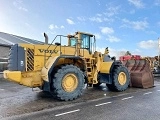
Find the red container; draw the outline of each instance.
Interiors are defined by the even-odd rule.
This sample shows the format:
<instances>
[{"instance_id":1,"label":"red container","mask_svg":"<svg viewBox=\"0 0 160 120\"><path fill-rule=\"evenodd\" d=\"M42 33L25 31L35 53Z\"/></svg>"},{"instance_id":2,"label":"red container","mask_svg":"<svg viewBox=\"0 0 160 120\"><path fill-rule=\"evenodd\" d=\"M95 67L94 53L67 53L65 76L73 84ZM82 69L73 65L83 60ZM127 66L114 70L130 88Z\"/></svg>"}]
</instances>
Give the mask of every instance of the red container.
<instances>
[{"instance_id":1,"label":"red container","mask_svg":"<svg viewBox=\"0 0 160 120\"><path fill-rule=\"evenodd\" d=\"M127 55L123 56L120 56L119 59L121 61L134 59L136 60L140 60L141 58L141 56L139 55Z\"/></svg>"},{"instance_id":2,"label":"red container","mask_svg":"<svg viewBox=\"0 0 160 120\"><path fill-rule=\"evenodd\" d=\"M139 55L132 55L135 60L140 60L141 58L141 56Z\"/></svg>"}]
</instances>

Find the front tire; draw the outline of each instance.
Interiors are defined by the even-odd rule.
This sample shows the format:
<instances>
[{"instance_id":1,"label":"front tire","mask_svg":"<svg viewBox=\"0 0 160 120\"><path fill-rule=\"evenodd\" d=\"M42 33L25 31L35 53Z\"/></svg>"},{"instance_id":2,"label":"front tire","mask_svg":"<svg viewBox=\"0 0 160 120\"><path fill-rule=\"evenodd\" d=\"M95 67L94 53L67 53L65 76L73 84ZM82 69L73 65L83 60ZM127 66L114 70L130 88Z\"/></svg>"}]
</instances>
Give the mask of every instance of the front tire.
<instances>
[{"instance_id":1,"label":"front tire","mask_svg":"<svg viewBox=\"0 0 160 120\"><path fill-rule=\"evenodd\" d=\"M123 91L127 89L129 85L130 81L130 75L127 68L124 66L117 66L119 67L114 67L114 69L112 75L112 84L107 84L107 86L110 90L115 91Z\"/></svg>"},{"instance_id":2,"label":"front tire","mask_svg":"<svg viewBox=\"0 0 160 120\"><path fill-rule=\"evenodd\" d=\"M67 66L63 66L58 69L53 78L52 83L52 91L53 97L54 95L56 99L68 101L69 100L73 100L77 98L82 95L83 90L84 86L84 82L85 82L84 76L82 72L78 67L71 65L65 65Z\"/></svg>"}]
</instances>

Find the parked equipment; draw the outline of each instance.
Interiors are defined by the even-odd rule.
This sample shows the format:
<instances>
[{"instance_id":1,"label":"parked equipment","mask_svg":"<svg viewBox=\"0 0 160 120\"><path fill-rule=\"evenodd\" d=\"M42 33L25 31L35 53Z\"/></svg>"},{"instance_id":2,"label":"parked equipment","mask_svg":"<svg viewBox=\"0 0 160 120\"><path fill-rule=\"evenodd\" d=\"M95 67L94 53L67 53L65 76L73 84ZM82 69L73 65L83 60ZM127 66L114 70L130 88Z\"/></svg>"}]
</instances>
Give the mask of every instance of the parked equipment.
<instances>
[{"instance_id":1,"label":"parked equipment","mask_svg":"<svg viewBox=\"0 0 160 120\"><path fill-rule=\"evenodd\" d=\"M160 73L160 38L158 38L158 56L152 57L145 57L145 59L149 61L150 65L154 75L157 76L158 75L159 77Z\"/></svg>"},{"instance_id":2,"label":"parked equipment","mask_svg":"<svg viewBox=\"0 0 160 120\"><path fill-rule=\"evenodd\" d=\"M152 71L154 75L159 74L160 74L160 64L159 63L160 61L158 56L154 56L156 57L144 57L144 59L146 59L149 63Z\"/></svg>"},{"instance_id":3,"label":"parked equipment","mask_svg":"<svg viewBox=\"0 0 160 120\"><path fill-rule=\"evenodd\" d=\"M9 61L8 70L3 71L4 78L14 81L22 85L34 88L35 87L40 87L43 91L47 91L51 93L57 99L66 101L75 99L81 95L83 91L84 85L86 83L90 85L98 85L102 83L106 83L106 84L111 90L118 91L122 91L126 90L130 82L130 76L127 68L123 66L121 62L112 60L108 55L109 52L107 48L102 56L102 53L95 51L96 45L96 40L94 35L86 33L80 32L76 32L75 35L71 35L65 36L61 35L57 35L50 45L48 42L48 38L46 34L44 34L45 38L45 44L20 44L12 46L9 56ZM62 46L61 43L62 37L66 37L68 40L68 46ZM54 40L59 37L60 42L53 45Z\"/></svg>"}]
</instances>

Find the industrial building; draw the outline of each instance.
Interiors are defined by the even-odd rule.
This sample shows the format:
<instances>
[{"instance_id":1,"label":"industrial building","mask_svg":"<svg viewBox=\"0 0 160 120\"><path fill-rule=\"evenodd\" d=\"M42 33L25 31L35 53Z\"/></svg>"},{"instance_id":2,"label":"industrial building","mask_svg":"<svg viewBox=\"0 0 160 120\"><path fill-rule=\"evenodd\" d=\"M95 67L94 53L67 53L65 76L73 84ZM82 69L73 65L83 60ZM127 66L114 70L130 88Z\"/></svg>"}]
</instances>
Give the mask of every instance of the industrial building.
<instances>
[{"instance_id":1,"label":"industrial building","mask_svg":"<svg viewBox=\"0 0 160 120\"><path fill-rule=\"evenodd\" d=\"M42 44L43 42L36 40L31 39L19 36L6 33L0 32L0 58L2 58L6 57L4 58L8 57L10 47L15 44L23 43L34 44Z\"/></svg>"},{"instance_id":2,"label":"industrial building","mask_svg":"<svg viewBox=\"0 0 160 120\"><path fill-rule=\"evenodd\" d=\"M43 42L36 40L31 39L19 36L6 33L2 32L0 32L0 72L1 72L5 69L7 69L7 64L9 51L12 45L21 43L36 44L43 44Z\"/></svg>"}]
</instances>

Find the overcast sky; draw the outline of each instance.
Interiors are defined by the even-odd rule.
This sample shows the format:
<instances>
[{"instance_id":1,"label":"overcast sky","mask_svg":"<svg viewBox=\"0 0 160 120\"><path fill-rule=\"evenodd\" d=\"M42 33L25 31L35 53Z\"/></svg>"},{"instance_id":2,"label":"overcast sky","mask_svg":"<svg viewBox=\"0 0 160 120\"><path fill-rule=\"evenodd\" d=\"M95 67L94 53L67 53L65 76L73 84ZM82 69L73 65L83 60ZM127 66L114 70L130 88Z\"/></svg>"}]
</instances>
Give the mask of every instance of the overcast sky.
<instances>
[{"instance_id":1,"label":"overcast sky","mask_svg":"<svg viewBox=\"0 0 160 120\"><path fill-rule=\"evenodd\" d=\"M50 41L58 34L66 35L78 31L88 32L96 35L97 41L97 49L103 52L105 47L109 47L111 56L116 56L125 51L129 51L133 54L139 54L143 56L154 56L158 54L158 37L160 37L160 0L0 0L0 31L29 38L38 40L43 41L44 39L42 33L46 32L48 34Z\"/></svg>"}]
</instances>

